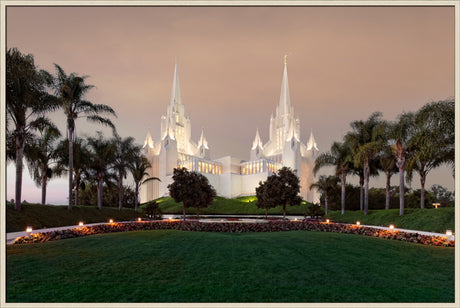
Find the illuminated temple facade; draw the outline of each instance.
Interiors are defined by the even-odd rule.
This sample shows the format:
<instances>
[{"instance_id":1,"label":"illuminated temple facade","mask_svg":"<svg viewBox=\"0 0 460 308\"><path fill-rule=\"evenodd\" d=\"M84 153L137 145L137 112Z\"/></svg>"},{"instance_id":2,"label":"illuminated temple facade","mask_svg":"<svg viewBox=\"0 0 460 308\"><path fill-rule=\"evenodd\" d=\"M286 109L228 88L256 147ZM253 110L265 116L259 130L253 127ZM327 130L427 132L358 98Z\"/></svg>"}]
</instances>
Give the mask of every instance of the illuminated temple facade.
<instances>
[{"instance_id":1,"label":"illuminated temple facade","mask_svg":"<svg viewBox=\"0 0 460 308\"><path fill-rule=\"evenodd\" d=\"M255 188L270 175L282 167L287 166L296 171L301 183L301 195L304 200L319 203L319 194L314 190L308 189L315 180L313 174L314 161L319 151L312 132L306 145L300 141L300 119L296 118L290 100L286 58L285 57L280 99L275 115L271 115L270 121L269 140L263 144L257 129L249 154L250 159L246 161L233 157L227 156L217 159L211 159L209 146L203 130L197 143L191 139L191 119L185 112L184 104L182 104L177 65L175 67L171 98L165 116L161 116L161 140L155 143L148 131L143 147L144 154L148 159L152 166L149 172L150 176L158 177L162 181L149 181L142 185L140 193L141 202L146 202L169 194L167 186L172 182L173 168L184 167L191 171L196 171L206 176L218 195L228 198L251 195L255 195Z\"/></svg>"}]
</instances>

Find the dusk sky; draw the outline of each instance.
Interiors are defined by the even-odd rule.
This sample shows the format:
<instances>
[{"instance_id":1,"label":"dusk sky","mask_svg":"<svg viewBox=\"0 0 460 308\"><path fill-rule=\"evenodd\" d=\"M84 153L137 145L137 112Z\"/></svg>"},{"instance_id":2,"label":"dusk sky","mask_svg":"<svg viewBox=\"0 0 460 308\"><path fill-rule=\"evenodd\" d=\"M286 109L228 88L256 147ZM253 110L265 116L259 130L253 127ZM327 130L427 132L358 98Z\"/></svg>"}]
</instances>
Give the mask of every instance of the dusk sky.
<instances>
[{"instance_id":1,"label":"dusk sky","mask_svg":"<svg viewBox=\"0 0 460 308\"><path fill-rule=\"evenodd\" d=\"M55 73L53 63L59 64L66 72L88 75L87 83L94 85L87 98L94 103L111 105L119 116L114 122L121 137L132 136L142 145L148 130L156 142L160 137L160 117L165 114L170 97L175 64L177 60L183 104L191 117L192 139L197 141L203 127L213 159L229 155L247 160L257 127L264 143L268 140L269 120L279 101L284 55L288 54L288 70L291 100L295 113L300 119L300 140L306 143L312 129L321 152L328 151L333 141L340 141L354 120L366 119L373 111L381 111L386 120L395 120L397 115L405 111L415 111L428 102L454 96L454 7L7 7L7 48L17 47L21 52L33 54L38 67ZM450 169L443 167L429 173L426 188L438 183L453 191L454 181ZM49 182L47 203L66 203L66 178ZM40 202L40 190L25 175L22 200ZM92 134L101 128L80 118L77 122L77 135ZM14 199L14 164L10 163L7 169L7 199ZM65 137L65 121L60 110L53 118ZM384 187L383 180L371 179L370 186ZM419 178L415 177L411 187L419 188ZM398 184L398 176L393 176L392 185ZM110 131L104 129L106 136L110 138Z\"/></svg>"}]
</instances>

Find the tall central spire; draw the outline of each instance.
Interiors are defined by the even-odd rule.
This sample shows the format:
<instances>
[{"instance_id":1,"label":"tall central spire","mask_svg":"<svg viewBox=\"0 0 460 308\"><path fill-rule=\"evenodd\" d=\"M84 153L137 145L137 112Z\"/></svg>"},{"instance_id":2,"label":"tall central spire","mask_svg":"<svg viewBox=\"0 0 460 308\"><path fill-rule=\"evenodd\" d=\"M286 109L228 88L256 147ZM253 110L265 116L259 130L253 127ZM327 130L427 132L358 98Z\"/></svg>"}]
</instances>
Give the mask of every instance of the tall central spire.
<instances>
[{"instance_id":1,"label":"tall central spire","mask_svg":"<svg viewBox=\"0 0 460 308\"><path fill-rule=\"evenodd\" d=\"M171 96L171 100L170 104L173 106L174 105L180 105L181 103L181 96L179 80L178 73L178 69L177 64L176 62L175 67L174 76L172 89Z\"/></svg>"},{"instance_id":2,"label":"tall central spire","mask_svg":"<svg viewBox=\"0 0 460 308\"><path fill-rule=\"evenodd\" d=\"M287 55L285 55L284 60L284 69L282 85L281 90L279 108L279 112L284 115L290 113L291 109L288 80L287 69Z\"/></svg>"}]
</instances>

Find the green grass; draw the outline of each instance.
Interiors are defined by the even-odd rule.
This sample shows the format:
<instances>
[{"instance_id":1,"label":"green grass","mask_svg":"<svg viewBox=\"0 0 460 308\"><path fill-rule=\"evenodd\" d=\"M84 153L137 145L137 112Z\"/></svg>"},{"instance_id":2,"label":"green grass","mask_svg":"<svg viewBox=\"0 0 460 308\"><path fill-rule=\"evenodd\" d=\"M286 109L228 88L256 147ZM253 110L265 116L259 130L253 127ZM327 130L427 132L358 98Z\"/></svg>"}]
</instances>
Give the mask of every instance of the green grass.
<instances>
[{"instance_id":1,"label":"green grass","mask_svg":"<svg viewBox=\"0 0 460 308\"><path fill-rule=\"evenodd\" d=\"M255 204L256 200L256 196L250 196L248 197L242 197L233 199L229 199L221 197L216 197L212 205L207 208L200 209L200 214L226 214L230 215L237 214L265 214L265 210L257 208ZM182 203L176 203L171 197L165 197L156 200L160 204L160 208L163 213L172 214L182 214ZM292 215L305 215L307 206L305 202L298 206L286 206L286 213ZM269 210L268 214L274 215L278 215L282 214L282 206L277 207ZM196 214L196 208L187 208L185 213L193 215Z\"/></svg>"},{"instance_id":2,"label":"green grass","mask_svg":"<svg viewBox=\"0 0 460 308\"><path fill-rule=\"evenodd\" d=\"M368 216L364 216L363 211L346 211L343 216L340 211L330 211L326 217L332 219L337 222L352 223L359 221L363 224L382 226L387 226L391 224L398 228L444 233L447 230L455 230L455 208L424 209L414 209L410 208L406 209L403 216L399 216L399 209L381 210L369 210Z\"/></svg>"},{"instance_id":3,"label":"green grass","mask_svg":"<svg viewBox=\"0 0 460 308\"><path fill-rule=\"evenodd\" d=\"M454 302L454 248L434 247L355 235L298 231L271 233L212 233L169 230L108 234L36 244L7 246L6 302L239 302Z\"/></svg>"},{"instance_id":4,"label":"green grass","mask_svg":"<svg viewBox=\"0 0 460 308\"><path fill-rule=\"evenodd\" d=\"M15 211L13 205L7 205L6 210L6 216L7 228L6 232L24 231L27 226L31 226L35 229L73 225L77 225L80 220L86 223L106 222L111 218L119 221L136 219L140 214L131 209L124 209L120 211L116 208L109 208L105 207L100 210L93 206L72 206L72 212L68 211L67 206L59 206L28 204L22 204L21 212Z\"/></svg>"}]
</instances>

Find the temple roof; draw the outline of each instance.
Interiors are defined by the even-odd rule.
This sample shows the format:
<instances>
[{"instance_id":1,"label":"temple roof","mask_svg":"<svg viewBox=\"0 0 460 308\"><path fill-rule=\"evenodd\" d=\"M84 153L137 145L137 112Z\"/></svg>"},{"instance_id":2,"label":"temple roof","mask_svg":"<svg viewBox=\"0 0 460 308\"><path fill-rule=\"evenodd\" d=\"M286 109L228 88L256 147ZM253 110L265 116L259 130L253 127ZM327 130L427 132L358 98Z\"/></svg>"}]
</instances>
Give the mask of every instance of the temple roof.
<instances>
[{"instance_id":1,"label":"temple roof","mask_svg":"<svg viewBox=\"0 0 460 308\"><path fill-rule=\"evenodd\" d=\"M316 151L320 151L319 150L316 143L315 139L313 135L313 134L312 130L310 136L308 143L307 144L307 150L315 149Z\"/></svg>"},{"instance_id":2,"label":"temple roof","mask_svg":"<svg viewBox=\"0 0 460 308\"><path fill-rule=\"evenodd\" d=\"M260 137L258 129L257 128L255 139L253 143L252 150L257 149L255 148L260 147L262 150L263 148L263 144Z\"/></svg>"}]
</instances>

